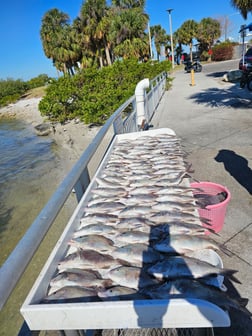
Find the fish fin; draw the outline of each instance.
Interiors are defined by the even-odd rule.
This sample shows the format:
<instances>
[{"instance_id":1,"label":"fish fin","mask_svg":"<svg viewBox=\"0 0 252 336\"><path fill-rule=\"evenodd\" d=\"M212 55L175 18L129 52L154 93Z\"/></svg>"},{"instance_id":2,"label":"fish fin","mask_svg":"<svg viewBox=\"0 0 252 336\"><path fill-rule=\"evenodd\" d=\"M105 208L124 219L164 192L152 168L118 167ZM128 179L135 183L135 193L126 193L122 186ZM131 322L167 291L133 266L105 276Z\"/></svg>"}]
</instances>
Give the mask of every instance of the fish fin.
<instances>
[{"instance_id":1,"label":"fish fin","mask_svg":"<svg viewBox=\"0 0 252 336\"><path fill-rule=\"evenodd\" d=\"M249 299L248 298L244 298L240 297L242 298L236 298L235 300L239 306L241 311L243 312L250 317L252 316L252 314L246 307L248 303Z\"/></svg>"},{"instance_id":2,"label":"fish fin","mask_svg":"<svg viewBox=\"0 0 252 336\"><path fill-rule=\"evenodd\" d=\"M249 299L247 298L241 298L243 297L236 299L238 302L240 306L245 308L247 305L249 301Z\"/></svg>"},{"instance_id":3,"label":"fish fin","mask_svg":"<svg viewBox=\"0 0 252 336\"><path fill-rule=\"evenodd\" d=\"M234 272L235 273L239 272L237 270L227 269L224 268L220 273L224 275L225 276L226 276L231 280L232 280L237 283L241 284L241 282L234 276Z\"/></svg>"},{"instance_id":4,"label":"fish fin","mask_svg":"<svg viewBox=\"0 0 252 336\"><path fill-rule=\"evenodd\" d=\"M196 171L192 168L192 164L190 163L186 163L186 172L189 173L193 173Z\"/></svg>"},{"instance_id":5,"label":"fish fin","mask_svg":"<svg viewBox=\"0 0 252 336\"><path fill-rule=\"evenodd\" d=\"M220 236L217 232L213 231L215 230L207 227L204 227L205 230L212 234L217 235L215 236Z\"/></svg>"},{"instance_id":6,"label":"fish fin","mask_svg":"<svg viewBox=\"0 0 252 336\"><path fill-rule=\"evenodd\" d=\"M133 263L131 261L131 263L125 260L118 258L116 258L116 262L117 260L119 264L125 266L132 266Z\"/></svg>"},{"instance_id":7,"label":"fish fin","mask_svg":"<svg viewBox=\"0 0 252 336\"><path fill-rule=\"evenodd\" d=\"M102 279L102 283L101 286L97 286L97 288L106 288L112 286L113 282L112 280L108 279L104 279L103 281Z\"/></svg>"}]
</instances>

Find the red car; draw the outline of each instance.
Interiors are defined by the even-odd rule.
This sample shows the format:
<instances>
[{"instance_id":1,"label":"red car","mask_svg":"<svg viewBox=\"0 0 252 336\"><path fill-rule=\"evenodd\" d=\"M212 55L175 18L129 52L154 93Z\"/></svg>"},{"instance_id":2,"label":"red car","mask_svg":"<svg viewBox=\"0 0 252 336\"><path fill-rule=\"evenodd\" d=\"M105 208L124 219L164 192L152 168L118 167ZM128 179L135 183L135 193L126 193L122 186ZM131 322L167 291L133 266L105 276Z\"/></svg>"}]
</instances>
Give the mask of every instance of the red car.
<instances>
[{"instance_id":1,"label":"red car","mask_svg":"<svg viewBox=\"0 0 252 336\"><path fill-rule=\"evenodd\" d=\"M239 62L239 69L243 71L252 71L252 47L248 49L244 56L244 63L242 58Z\"/></svg>"}]
</instances>

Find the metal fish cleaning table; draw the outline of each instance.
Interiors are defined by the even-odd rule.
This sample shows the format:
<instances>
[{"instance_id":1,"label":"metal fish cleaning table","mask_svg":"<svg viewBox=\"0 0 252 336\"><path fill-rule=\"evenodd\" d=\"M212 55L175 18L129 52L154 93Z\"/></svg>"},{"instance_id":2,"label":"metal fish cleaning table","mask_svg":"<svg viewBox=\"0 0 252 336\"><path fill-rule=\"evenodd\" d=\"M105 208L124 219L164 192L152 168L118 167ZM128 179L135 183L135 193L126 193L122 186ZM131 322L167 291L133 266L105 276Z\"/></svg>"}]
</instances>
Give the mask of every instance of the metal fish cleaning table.
<instances>
[{"instance_id":1,"label":"metal fish cleaning table","mask_svg":"<svg viewBox=\"0 0 252 336\"><path fill-rule=\"evenodd\" d=\"M114 301L92 302L64 303L56 303L46 304L41 302L46 295L49 283L52 278L55 274L58 264L67 252L68 248L68 243L74 232L78 227L86 206L91 196L91 190L95 187L96 181L96 177L100 176L110 156L113 152L114 147L119 141L128 139L132 140L144 136L155 136L161 134L176 134L171 130L166 128L149 131L117 135L114 139L110 147L102 161L86 192L75 210L64 231L55 246L51 254L21 308L21 312L26 322L31 330L93 330L126 329L165 328L202 328L225 327L230 325L229 314L216 305L205 300L184 298L174 298L158 300L151 299L145 300ZM185 182L189 187L189 182L185 178Z\"/></svg>"}]
</instances>

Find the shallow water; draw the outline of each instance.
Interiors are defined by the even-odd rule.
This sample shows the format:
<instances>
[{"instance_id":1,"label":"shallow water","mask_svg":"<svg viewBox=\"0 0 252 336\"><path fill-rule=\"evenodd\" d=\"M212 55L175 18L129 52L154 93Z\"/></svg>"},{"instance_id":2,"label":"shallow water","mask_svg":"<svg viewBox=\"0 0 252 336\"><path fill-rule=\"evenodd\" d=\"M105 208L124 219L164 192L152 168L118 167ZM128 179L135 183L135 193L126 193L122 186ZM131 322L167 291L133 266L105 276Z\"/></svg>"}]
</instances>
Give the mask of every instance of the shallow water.
<instances>
[{"instance_id":1,"label":"shallow water","mask_svg":"<svg viewBox=\"0 0 252 336\"><path fill-rule=\"evenodd\" d=\"M31 127L22 122L14 120L0 121L0 149L1 151L0 160L0 247L3 252L0 257L0 262L3 262L11 244L6 244L6 239L8 240L15 235L14 240L22 234L32 216L32 212L36 212L32 204L36 204L35 208L39 208L39 199L44 192L43 187L39 182L47 172L49 170L57 167L57 157L52 150L52 140L48 137L38 137ZM25 226L22 222L25 217Z\"/></svg>"},{"instance_id":2,"label":"shallow water","mask_svg":"<svg viewBox=\"0 0 252 336\"><path fill-rule=\"evenodd\" d=\"M66 174L64 165L59 157L57 147L50 137L40 137L36 135L32 126L28 125L23 122L15 120L0 120L0 127L0 240L0 264L4 263L8 256L42 209L43 208ZM16 335L24 321L20 314L19 309L32 286L36 278L64 227L75 206L76 202L73 195L61 213L59 218L50 230L27 270L4 308L0 313L0 335Z\"/></svg>"}]
</instances>

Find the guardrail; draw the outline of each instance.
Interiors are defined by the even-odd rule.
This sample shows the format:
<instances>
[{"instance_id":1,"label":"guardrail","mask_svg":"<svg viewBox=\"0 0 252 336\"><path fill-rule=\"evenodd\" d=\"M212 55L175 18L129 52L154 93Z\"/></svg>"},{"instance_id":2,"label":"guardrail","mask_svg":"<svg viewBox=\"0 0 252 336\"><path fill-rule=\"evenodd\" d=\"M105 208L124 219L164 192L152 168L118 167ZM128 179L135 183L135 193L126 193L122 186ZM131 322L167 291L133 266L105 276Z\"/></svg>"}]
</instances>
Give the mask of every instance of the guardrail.
<instances>
[{"instance_id":1,"label":"guardrail","mask_svg":"<svg viewBox=\"0 0 252 336\"><path fill-rule=\"evenodd\" d=\"M90 182L90 174L89 164L103 142L105 136L108 136L106 148L102 148L101 155L103 156L106 151L109 147L111 141L116 134L127 133L138 131L138 126L136 122L136 105L135 96L131 96L124 104L119 107L101 128L70 172L59 186L48 202L17 245L0 269L0 309L2 308L16 285L49 229L54 222L73 189L75 190L77 199L79 202ZM150 81L150 88L148 92L145 96L145 101L146 121L149 123L153 115L165 90L166 82L166 73L162 73ZM94 171L98 168L100 160L95 162Z\"/></svg>"}]
</instances>

